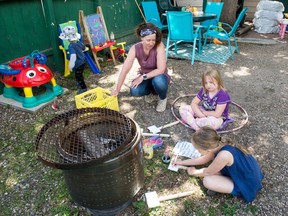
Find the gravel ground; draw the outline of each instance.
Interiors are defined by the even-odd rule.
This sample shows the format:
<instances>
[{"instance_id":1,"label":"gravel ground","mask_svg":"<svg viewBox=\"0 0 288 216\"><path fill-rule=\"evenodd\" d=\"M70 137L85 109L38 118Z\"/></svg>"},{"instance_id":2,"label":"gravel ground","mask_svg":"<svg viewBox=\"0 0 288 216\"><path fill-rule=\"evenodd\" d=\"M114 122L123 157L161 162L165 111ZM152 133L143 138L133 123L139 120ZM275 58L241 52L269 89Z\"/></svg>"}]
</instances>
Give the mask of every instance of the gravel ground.
<instances>
[{"instance_id":1,"label":"gravel ground","mask_svg":"<svg viewBox=\"0 0 288 216\"><path fill-rule=\"evenodd\" d=\"M173 82L170 89L169 104L172 105L174 99L181 95L196 93L200 86L200 76L206 67L213 67L220 71L232 99L246 109L249 115L249 120L248 124L238 131L227 135L242 144L253 148L255 156L259 162L265 175L263 183L263 189L253 204L259 207L258 215L287 215L288 210L287 185L287 165L287 146L288 142L287 117L288 111L287 107L288 73L287 64L288 60L287 43L287 38L279 42L275 45L264 45L245 43L239 43L240 54L235 56L235 60L228 60L225 65L219 65L195 62L197 63L191 67L190 61L169 59L168 64L173 70ZM159 115L141 101L139 101L141 110L137 116L136 120L147 125L160 125L173 121L173 117L169 108L164 113ZM167 130L173 134L172 138L175 143L180 139L190 139L191 130L181 127L174 127ZM251 32L242 37L251 38L273 39L277 41L278 35L263 35ZM245 215L248 213L239 211L237 215Z\"/></svg>"},{"instance_id":2,"label":"gravel ground","mask_svg":"<svg viewBox=\"0 0 288 216\"><path fill-rule=\"evenodd\" d=\"M201 85L200 78L202 73L208 66L219 70L232 99L246 109L249 115L249 122L240 130L224 135L230 137L242 144L253 148L255 156L259 162L265 175L263 183L263 189L252 204L258 208L257 215L287 215L288 210L287 189L288 176L287 157L288 134L287 127L287 96L288 84L287 77L288 73L287 64L288 60L287 43L287 36L285 40L277 41L277 45L264 45L245 43L239 43L240 54L236 54L234 61L230 59L223 65L219 65L196 62L192 67L189 60L169 59L168 66L172 74L172 83L170 87L167 111L160 114L155 111L156 104L146 104L142 98L134 98L129 96L127 87L124 87L119 97L119 104L122 112L134 119L143 128L152 125L160 126L175 120L170 109L174 100L179 96L197 92ZM48 203L39 209L35 209L41 188L37 187L38 182L45 182L46 167L35 163L33 157L28 165L34 167L35 173L28 175L23 168L23 174L27 177L8 192L0 194L0 216L2 212L1 208L13 208L13 215L54 215L49 210L54 203ZM1 172L13 162L4 157L16 148L12 147L19 141L34 144L35 133L23 135L23 130L20 138L16 131L10 132L11 125L17 124L21 121L37 129L35 119L41 117L41 122L45 124L51 117L51 113L56 112L49 106L34 114L24 112L5 106L1 106L1 136L0 140L3 144L0 150L1 155L0 168ZM111 88L115 79L117 79L121 65L114 67L109 66L104 68L100 76L90 76L87 82L90 88L97 86ZM62 86L72 90L62 97L56 100L60 109L57 113L75 108L73 99L75 92L74 82L60 77L56 79ZM164 142L175 143L179 140L190 140L191 130L183 126L175 126L165 129L165 133L171 133L173 137ZM217 195L217 199L224 201L227 199L238 204L242 207L237 211L236 215L247 215L245 204L241 199L223 195ZM201 199L192 201L195 206L213 207L213 198L202 194ZM176 203L165 206L166 210L157 215L180 215L176 212L178 201ZM24 192L29 200L24 208L17 208L17 204L13 203L16 197L24 197ZM263 35L252 33L245 35L245 37L278 38L278 35ZM118 215L137 215L131 206ZM1 185L2 189L7 182L6 175L4 180L1 176ZM51 189L51 197L53 194L54 182L47 182ZM186 172L180 172L178 179L187 177ZM147 189L155 190L154 185L144 185ZM85 215L84 211L80 209L80 215ZM171 182L165 186L172 185L178 184ZM73 202L69 206L77 208ZM135 199L140 199L142 195L138 195ZM196 215L190 213L186 215Z\"/></svg>"}]
</instances>

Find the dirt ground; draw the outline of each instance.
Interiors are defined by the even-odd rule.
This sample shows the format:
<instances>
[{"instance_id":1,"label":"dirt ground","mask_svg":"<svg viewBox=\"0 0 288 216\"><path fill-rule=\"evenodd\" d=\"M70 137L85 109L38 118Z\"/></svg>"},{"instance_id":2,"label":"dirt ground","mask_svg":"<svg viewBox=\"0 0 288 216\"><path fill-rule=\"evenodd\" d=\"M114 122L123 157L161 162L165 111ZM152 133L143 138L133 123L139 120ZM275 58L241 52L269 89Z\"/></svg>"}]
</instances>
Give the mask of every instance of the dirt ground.
<instances>
[{"instance_id":1,"label":"dirt ground","mask_svg":"<svg viewBox=\"0 0 288 216\"><path fill-rule=\"evenodd\" d=\"M257 215L287 215L288 209L287 187L288 177L287 157L288 153L287 108L288 76L288 53L287 49L288 35L284 40L280 40L277 34L263 35L251 31L241 36L247 38L259 38L275 40L277 43L273 45L264 45L252 43L239 43L240 54L235 54L235 61L230 59L223 65L209 64L196 61L192 67L189 60L168 59L168 64L172 77L172 82L170 86L168 103L166 111L158 114L155 110L156 104L148 104L141 98L136 98L129 96L128 88L124 86L119 96L119 104L121 112L132 118L143 128L153 125L159 126L176 120L170 111L174 101L177 97L197 92L201 86L201 74L208 66L219 70L232 99L243 107L249 115L249 122L240 130L222 135L227 136L248 147L252 147L255 155L265 175L263 183L263 189L252 204L258 208ZM20 121L32 122L35 117L44 116L47 120L47 113L56 112L48 107L34 114L30 114L1 105L1 142L6 143L5 147L1 148L1 170L11 162L5 160L5 156L10 149L9 145L19 140L26 140L32 144L35 137L28 136L17 137L6 129ZM87 82L89 88L100 87L111 89L118 76L122 65L118 63L116 67L111 66L104 67L100 76L90 76ZM166 138L163 143L172 145L181 140L189 141L192 131L188 128L178 124L162 131L171 134L171 138ZM59 112L75 108L73 100L75 93L74 80L67 81L63 78L59 78L58 82L73 90L68 92L66 96L56 101L60 108ZM53 215L49 211L49 207L45 206L35 212L28 209L33 209L34 190L29 201L23 211L15 211L13 215ZM210 197L201 192L201 199L192 201L196 206L204 208L214 207L214 197ZM26 191L17 189L20 191L14 191L0 195L0 200L7 206L13 206L13 196L19 196ZM245 204L241 199L223 195L217 195L216 199L223 200L227 199L235 203L239 203L242 208L238 209L236 215L249 215L244 208ZM184 170L174 179L168 179L161 191L165 191L178 186L177 179L188 178ZM167 202L161 213L154 213L149 215L180 215L172 207L178 208L176 203ZM139 215L131 205L118 215ZM150 182L145 188L153 191L160 189ZM190 212L185 215L198 215ZM25 209L31 213L25 214ZM134 199L141 199L140 195ZM39 178L36 175L30 178ZM20 116L16 120L14 116Z\"/></svg>"}]
</instances>

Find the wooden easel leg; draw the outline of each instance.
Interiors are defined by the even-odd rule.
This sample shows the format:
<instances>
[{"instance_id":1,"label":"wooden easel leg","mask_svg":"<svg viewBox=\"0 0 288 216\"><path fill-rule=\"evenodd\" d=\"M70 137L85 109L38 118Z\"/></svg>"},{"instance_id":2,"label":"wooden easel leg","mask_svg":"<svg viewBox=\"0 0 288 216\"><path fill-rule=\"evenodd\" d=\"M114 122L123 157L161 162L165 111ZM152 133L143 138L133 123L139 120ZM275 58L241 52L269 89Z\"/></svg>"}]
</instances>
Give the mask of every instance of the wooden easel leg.
<instances>
[{"instance_id":1,"label":"wooden easel leg","mask_svg":"<svg viewBox=\"0 0 288 216\"><path fill-rule=\"evenodd\" d=\"M110 53L112 57L114 64L115 66L116 64L116 62L114 54L114 53L111 45L109 48L110 49Z\"/></svg>"},{"instance_id":2,"label":"wooden easel leg","mask_svg":"<svg viewBox=\"0 0 288 216\"><path fill-rule=\"evenodd\" d=\"M94 59L99 70L101 70L101 68L97 57L97 53L96 53L92 51L92 56L93 54Z\"/></svg>"}]
</instances>

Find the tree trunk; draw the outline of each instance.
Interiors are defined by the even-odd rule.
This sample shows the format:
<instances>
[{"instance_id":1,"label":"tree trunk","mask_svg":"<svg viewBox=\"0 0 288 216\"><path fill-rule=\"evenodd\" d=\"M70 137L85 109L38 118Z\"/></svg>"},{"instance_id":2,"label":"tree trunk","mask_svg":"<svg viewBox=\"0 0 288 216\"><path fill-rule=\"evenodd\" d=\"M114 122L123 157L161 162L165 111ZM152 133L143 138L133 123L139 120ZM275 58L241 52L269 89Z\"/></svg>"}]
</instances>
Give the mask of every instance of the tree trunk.
<instances>
[{"instance_id":1,"label":"tree trunk","mask_svg":"<svg viewBox=\"0 0 288 216\"><path fill-rule=\"evenodd\" d=\"M236 20L236 15L238 4L238 0L222 0L224 3L222 11L220 18L220 22L224 22L230 24L232 26L233 26Z\"/></svg>"}]
</instances>

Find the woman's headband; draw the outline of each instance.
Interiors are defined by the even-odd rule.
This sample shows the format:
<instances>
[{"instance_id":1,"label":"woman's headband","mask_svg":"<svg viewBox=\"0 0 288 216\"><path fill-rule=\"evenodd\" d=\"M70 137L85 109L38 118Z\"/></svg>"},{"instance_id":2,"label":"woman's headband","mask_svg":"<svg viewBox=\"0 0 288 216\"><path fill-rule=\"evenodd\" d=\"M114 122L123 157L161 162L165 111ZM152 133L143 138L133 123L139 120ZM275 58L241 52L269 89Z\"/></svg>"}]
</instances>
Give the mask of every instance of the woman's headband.
<instances>
[{"instance_id":1,"label":"woman's headband","mask_svg":"<svg viewBox=\"0 0 288 216\"><path fill-rule=\"evenodd\" d=\"M158 33L157 32L156 30L148 28L144 29L143 28L140 32L140 36L143 37L154 34Z\"/></svg>"}]
</instances>

